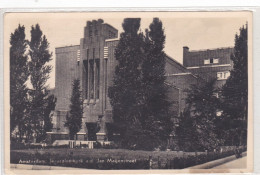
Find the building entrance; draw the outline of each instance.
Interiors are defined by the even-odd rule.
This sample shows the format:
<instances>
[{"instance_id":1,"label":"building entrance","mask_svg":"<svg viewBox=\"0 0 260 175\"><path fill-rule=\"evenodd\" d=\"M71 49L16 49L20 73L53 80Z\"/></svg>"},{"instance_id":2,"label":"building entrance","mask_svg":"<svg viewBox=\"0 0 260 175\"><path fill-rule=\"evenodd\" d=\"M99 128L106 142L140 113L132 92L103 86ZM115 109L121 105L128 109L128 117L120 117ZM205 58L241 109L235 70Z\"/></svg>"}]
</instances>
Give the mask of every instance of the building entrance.
<instances>
[{"instance_id":1,"label":"building entrance","mask_svg":"<svg viewBox=\"0 0 260 175\"><path fill-rule=\"evenodd\" d=\"M88 132L88 140L91 141L96 141L97 139L96 135L97 131L97 123L86 123L87 128Z\"/></svg>"}]
</instances>

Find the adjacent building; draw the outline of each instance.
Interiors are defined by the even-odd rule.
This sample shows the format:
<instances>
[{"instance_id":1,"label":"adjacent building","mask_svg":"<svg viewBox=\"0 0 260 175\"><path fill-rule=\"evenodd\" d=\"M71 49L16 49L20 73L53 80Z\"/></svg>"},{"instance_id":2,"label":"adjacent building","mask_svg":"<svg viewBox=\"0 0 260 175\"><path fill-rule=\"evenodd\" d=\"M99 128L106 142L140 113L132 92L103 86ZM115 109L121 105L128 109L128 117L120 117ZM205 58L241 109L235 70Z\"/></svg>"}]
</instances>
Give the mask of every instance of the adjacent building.
<instances>
[{"instance_id":1,"label":"adjacent building","mask_svg":"<svg viewBox=\"0 0 260 175\"><path fill-rule=\"evenodd\" d=\"M191 52L187 46L183 47L183 66L185 67L195 75L199 76L205 80L205 81L209 81L213 79L216 79L216 87L220 87L224 85L227 79L230 75L230 71L233 67L233 63L230 57L233 52L234 48L233 47L219 48L214 49L198 50L191 50Z\"/></svg>"}]
</instances>

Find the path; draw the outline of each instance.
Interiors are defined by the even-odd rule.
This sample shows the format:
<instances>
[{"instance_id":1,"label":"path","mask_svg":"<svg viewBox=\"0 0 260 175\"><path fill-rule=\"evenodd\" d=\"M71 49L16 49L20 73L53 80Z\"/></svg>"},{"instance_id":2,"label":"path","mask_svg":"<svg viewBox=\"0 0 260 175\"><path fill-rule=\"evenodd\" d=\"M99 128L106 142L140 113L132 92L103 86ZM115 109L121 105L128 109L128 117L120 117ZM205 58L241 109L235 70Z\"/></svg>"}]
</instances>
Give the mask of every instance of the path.
<instances>
[{"instance_id":1,"label":"path","mask_svg":"<svg viewBox=\"0 0 260 175\"><path fill-rule=\"evenodd\" d=\"M244 157L237 159L234 160L223 164L212 168L213 169L245 169L247 168L246 164L247 166L247 156L244 156Z\"/></svg>"}]
</instances>

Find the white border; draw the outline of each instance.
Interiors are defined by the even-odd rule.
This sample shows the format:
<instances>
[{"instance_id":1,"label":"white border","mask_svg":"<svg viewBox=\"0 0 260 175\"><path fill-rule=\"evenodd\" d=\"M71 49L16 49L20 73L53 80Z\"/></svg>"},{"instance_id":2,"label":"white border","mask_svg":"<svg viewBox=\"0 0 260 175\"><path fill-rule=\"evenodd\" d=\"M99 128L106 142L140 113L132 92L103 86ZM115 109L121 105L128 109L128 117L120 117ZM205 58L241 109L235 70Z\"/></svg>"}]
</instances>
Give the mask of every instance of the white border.
<instances>
[{"instance_id":1,"label":"white border","mask_svg":"<svg viewBox=\"0 0 260 175\"><path fill-rule=\"evenodd\" d=\"M220 8L227 7L248 7L259 6L260 2L257 0L220 0L216 1L202 0L180 0L182 1L176 0L166 0L162 1L154 0L130 0L132 1L126 0L0 0L0 7L5 8L73 8L92 7L96 8L97 7L103 7L107 8L110 7L114 8L123 7L132 7L136 8L137 7L147 8L155 7L153 8L165 7L169 8L170 7L184 8L191 7L195 8L216 7L222 7Z\"/></svg>"},{"instance_id":2,"label":"white border","mask_svg":"<svg viewBox=\"0 0 260 175\"><path fill-rule=\"evenodd\" d=\"M52 11L54 10L58 12L63 11L123 11L121 10L133 11L205 11L248 10L254 10L253 19L253 67L254 71L253 75L254 87L254 146L254 174L260 173L260 150L259 152L260 140L258 139L260 132L260 126L259 128L260 120L260 93L258 89L260 89L260 49L256 46L260 46L260 1L256 0L228 0L230 1L222 0L216 1L200 0L196 1L192 0L172 1L170 0L160 1L142 0L142 2L137 0L127 1L123 0L119 1L115 0L96 0L88 1L76 0L72 1L68 0L2 0L0 3L1 10L0 11L1 16L0 19L0 61L3 63L3 14L5 12L25 12ZM1 63L0 70L0 95L1 99L0 106L0 134L1 158L1 174L4 174L4 135L3 131L4 125L3 104L3 65ZM180 7L178 8L168 8L170 7ZM101 4L104 8L100 8ZM118 8L120 7L128 7L126 8ZM81 8L85 6L88 8ZM54 7L60 7L57 9ZM143 8L145 7L151 7L149 8ZM140 8L133 8L138 7Z\"/></svg>"}]
</instances>

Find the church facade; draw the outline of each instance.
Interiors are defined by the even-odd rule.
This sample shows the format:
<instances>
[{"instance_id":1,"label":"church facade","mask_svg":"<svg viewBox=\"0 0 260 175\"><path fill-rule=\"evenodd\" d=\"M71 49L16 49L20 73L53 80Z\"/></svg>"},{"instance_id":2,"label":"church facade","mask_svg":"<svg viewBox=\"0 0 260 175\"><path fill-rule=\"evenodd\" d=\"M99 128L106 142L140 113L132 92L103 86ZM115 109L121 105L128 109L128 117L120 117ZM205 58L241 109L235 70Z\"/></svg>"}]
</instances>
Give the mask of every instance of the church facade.
<instances>
[{"instance_id":1,"label":"church facade","mask_svg":"<svg viewBox=\"0 0 260 175\"><path fill-rule=\"evenodd\" d=\"M64 123L69 112L70 99L72 91L72 83L74 79L79 79L81 83L81 87L83 102L83 111L82 128L77 134L77 140L103 141L112 140L114 134L110 128L110 124L113 123L112 110L108 95L108 87L112 85L114 70L117 63L114 53L118 43L118 30L108 24L104 23L102 19L88 21L84 30L84 36L80 41L80 45L76 45L56 48L56 60L55 89L54 94L57 98L57 102L55 110L53 114L53 128L52 132L48 132L48 137L50 142L57 140L64 140L68 139L68 128L64 127ZM168 96L172 103L171 109L173 113L173 117L177 117L183 110L185 106L185 89L188 89L191 84L196 84L210 79L205 78L203 71L210 72L211 78L220 76L219 71L228 72L232 67L232 63L228 57L232 52L232 48L225 50L213 51L208 54L197 51L190 52L188 48L184 46L183 59L184 65L179 63L171 57L166 56L166 65L165 69L167 78L167 84L169 88ZM209 59L210 64L213 57L213 62L207 67L197 64L201 62L206 63L203 60ZM214 62L214 58L219 58L218 63ZM96 129L98 125L100 129ZM227 65L222 67L222 64ZM206 70L208 67L211 70ZM227 66L229 63L231 66Z\"/></svg>"}]
</instances>

